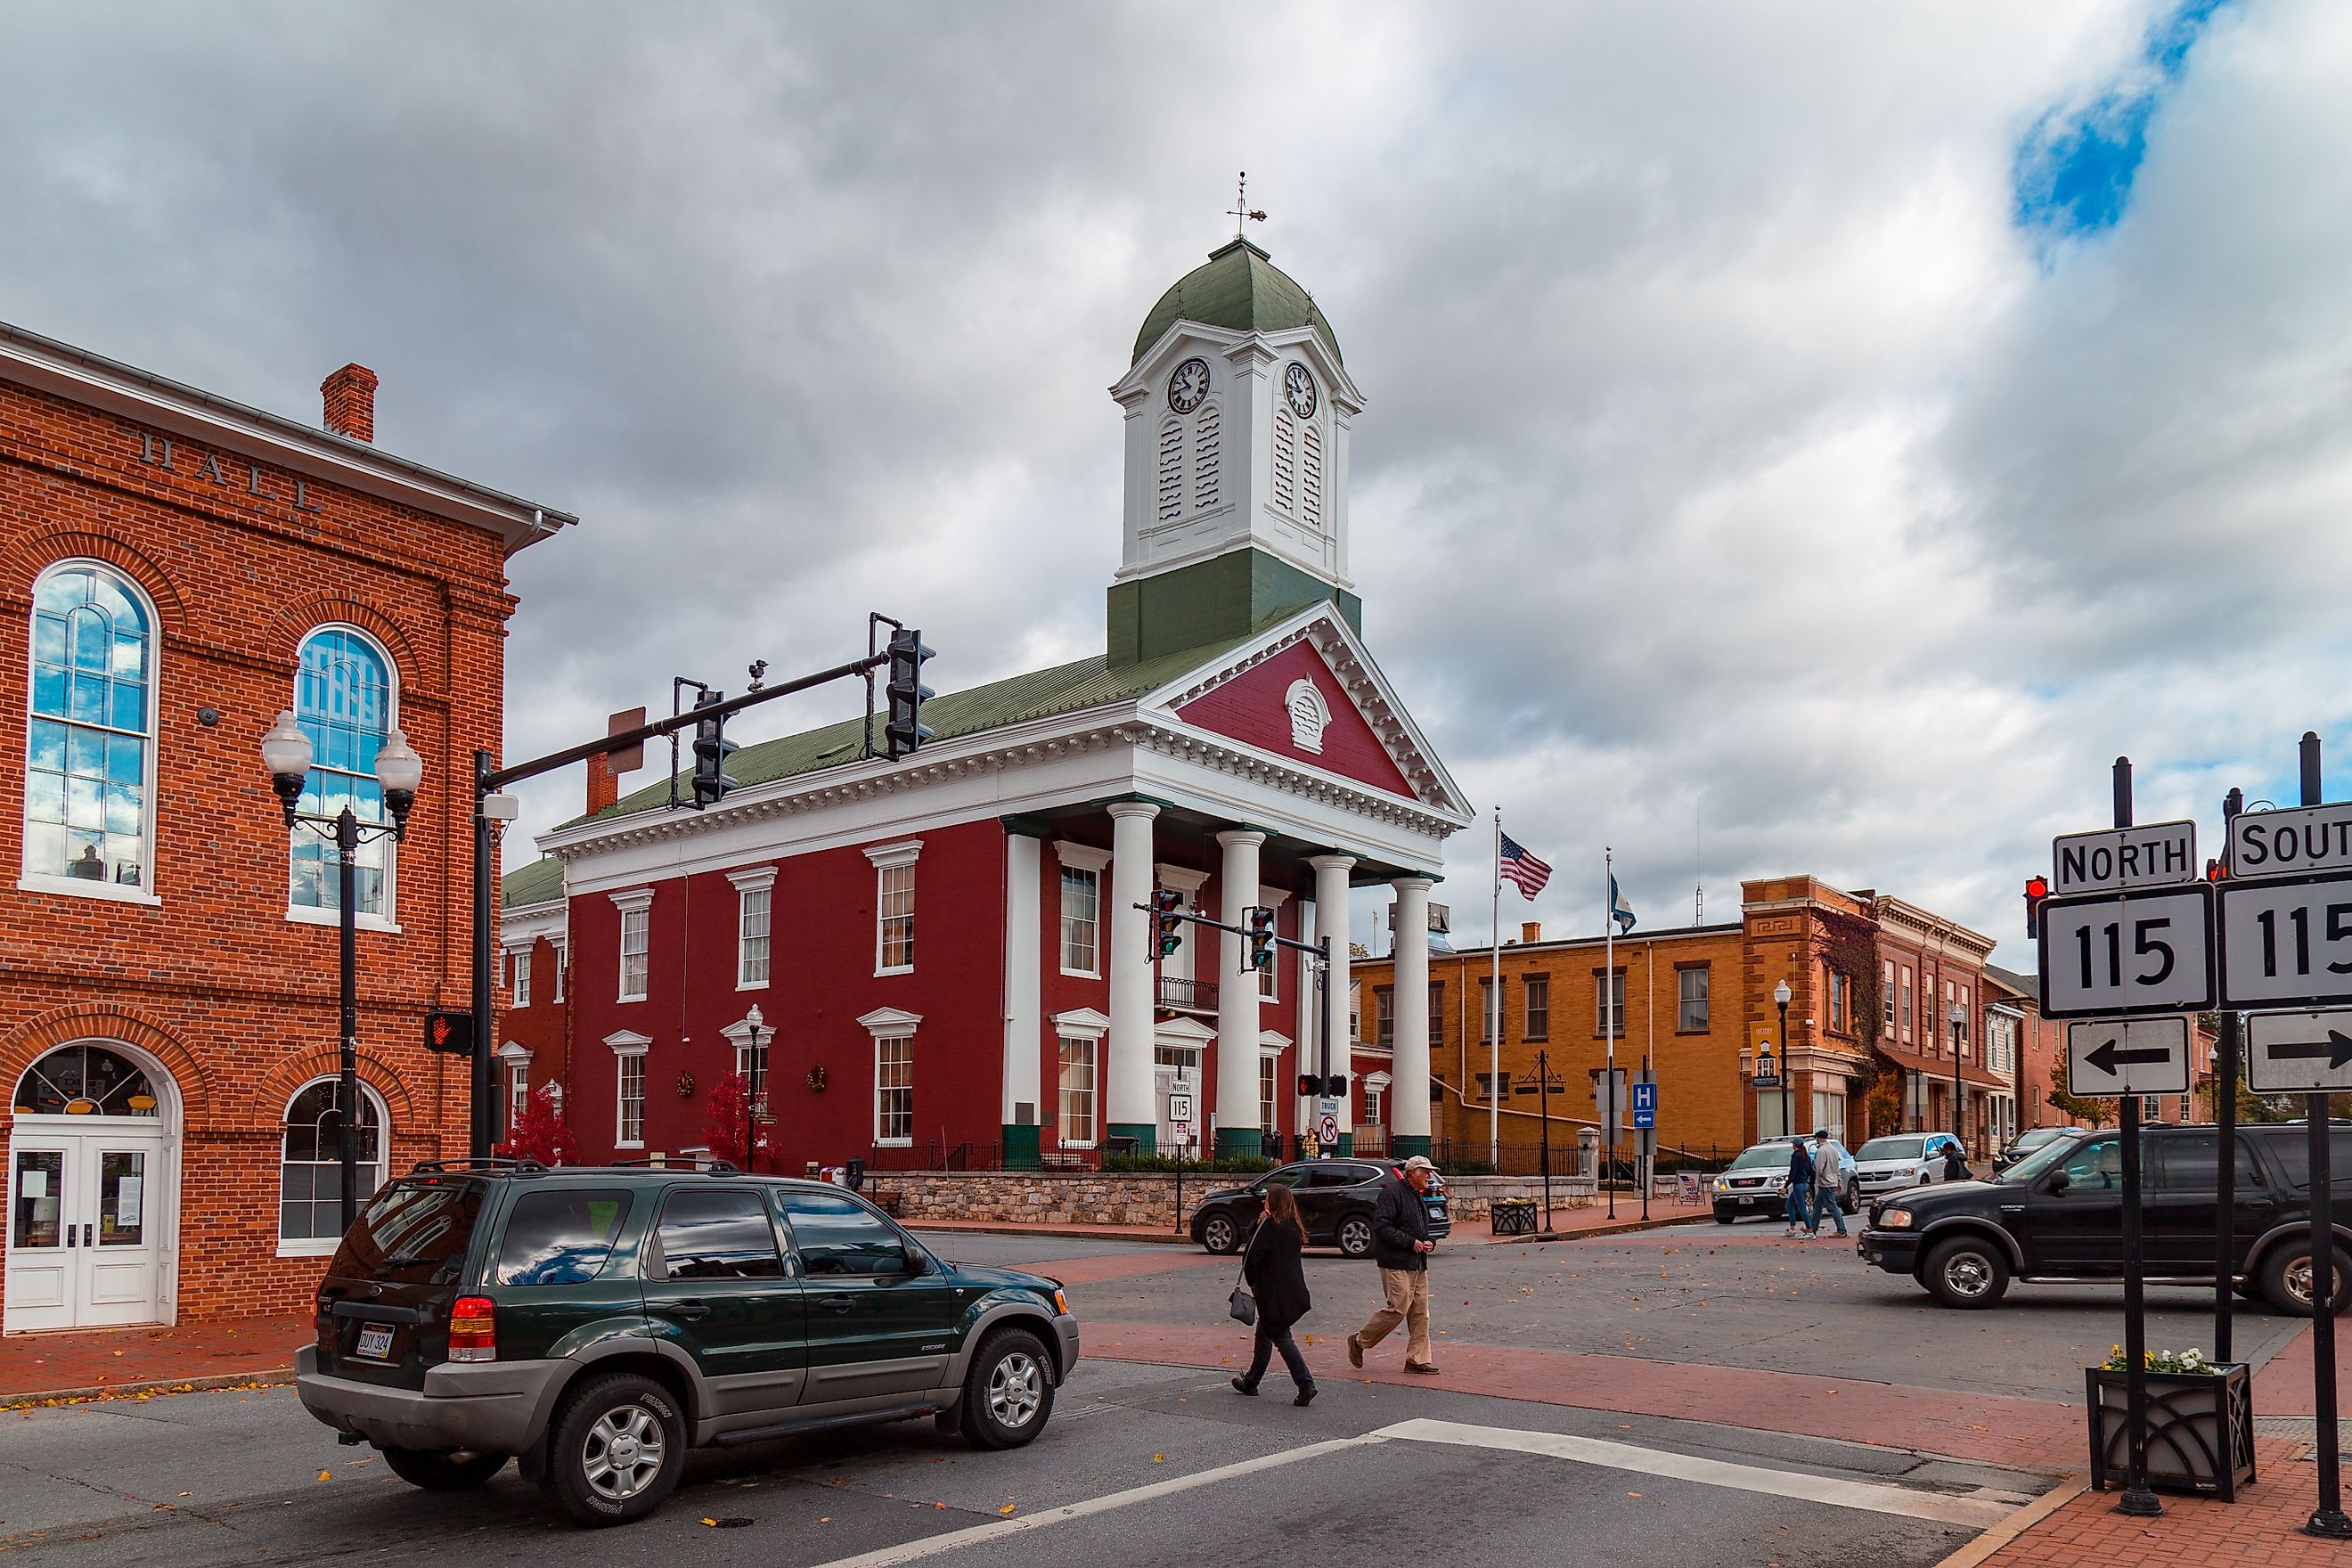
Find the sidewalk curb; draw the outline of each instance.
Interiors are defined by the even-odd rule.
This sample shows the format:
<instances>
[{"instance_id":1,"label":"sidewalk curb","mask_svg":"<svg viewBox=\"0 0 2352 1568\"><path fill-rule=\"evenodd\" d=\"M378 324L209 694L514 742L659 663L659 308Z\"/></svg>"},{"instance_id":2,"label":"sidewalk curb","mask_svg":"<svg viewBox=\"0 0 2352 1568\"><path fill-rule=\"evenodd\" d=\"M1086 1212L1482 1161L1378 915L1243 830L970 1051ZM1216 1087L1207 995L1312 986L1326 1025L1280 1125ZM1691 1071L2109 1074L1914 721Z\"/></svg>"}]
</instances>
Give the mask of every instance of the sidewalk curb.
<instances>
[{"instance_id":1,"label":"sidewalk curb","mask_svg":"<svg viewBox=\"0 0 2352 1568\"><path fill-rule=\"evenodd\" d=\"M284 1386L293 1382L291 1363L282 1367L253 1370L244 1373L190 1377L169 1377L40 1392L0 1394L0 1412L13 1412L47 1405L100 1402L119 1397L162 1392L177 1393Z\"/></svg>"},{"instance_id":2,"label":"sidewalk curb","mask_svg":"<svg viewBox=\"0 0 2352 1568\"><path fill-rule=\"evenodd\" d=\"M1936 1564L1936 1568L1975 1568L2020 1538L2023 1533L2090 1489L2088 1472L2077 1472L2065 1477L2053 1489L2022 1506L1966 1545Z\"/></svg>"},{"instance_id":3,"label":"sidewalk curb","mask_svg":"<svg viewBox=\"0 0 2352 1568\"><path fill-rule=\"evenodd\" d=\"M931 1230L933 1234L975 1234L1026 1236L1049 1238L1129 1242L1192 1247L1196 1245L1187 1234L1176 1232L1116 1233L1074 1226L1031 1226L1010 1222L928 1222L919 1219L902 1219L898 1222L911 1231Z\"/></svg>"},{"instance_id":4,"label":"sidewalk curb","mask_svg":"<svg viewBox=\"0 0 2352 1568\"><path fill-rule=\"evenodd\" d=\"M1521 1236L1487 1237L1486 1244L1573 1242L1636 1233L1689 1224L1707 1216L1703 1210L1699 1214L1606 1222L1597 1226L1562 1231L1538 1232Z\"/></svg>"}]
</instances>

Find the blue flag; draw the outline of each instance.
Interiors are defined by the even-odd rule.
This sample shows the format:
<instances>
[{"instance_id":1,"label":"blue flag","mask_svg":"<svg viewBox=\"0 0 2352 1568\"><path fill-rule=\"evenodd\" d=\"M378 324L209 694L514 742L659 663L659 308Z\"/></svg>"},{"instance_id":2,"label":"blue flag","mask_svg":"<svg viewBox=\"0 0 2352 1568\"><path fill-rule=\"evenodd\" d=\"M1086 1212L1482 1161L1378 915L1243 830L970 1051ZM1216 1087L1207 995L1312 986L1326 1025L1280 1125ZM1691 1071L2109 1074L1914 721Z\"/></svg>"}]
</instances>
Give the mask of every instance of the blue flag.
<instances>
[{"instance_id":1,"label":"blue flag","mask_svg":"<svg viewBox=\"0 0 2352 1568\"><path fill-rule=\"evenodd\" d=\"M1612 909L1609 916L1618 923L1620 934L1629 933L1636 924L1635 915L1622 891L1612 872L1610 879Z\"/></svg>"}]
</instances>

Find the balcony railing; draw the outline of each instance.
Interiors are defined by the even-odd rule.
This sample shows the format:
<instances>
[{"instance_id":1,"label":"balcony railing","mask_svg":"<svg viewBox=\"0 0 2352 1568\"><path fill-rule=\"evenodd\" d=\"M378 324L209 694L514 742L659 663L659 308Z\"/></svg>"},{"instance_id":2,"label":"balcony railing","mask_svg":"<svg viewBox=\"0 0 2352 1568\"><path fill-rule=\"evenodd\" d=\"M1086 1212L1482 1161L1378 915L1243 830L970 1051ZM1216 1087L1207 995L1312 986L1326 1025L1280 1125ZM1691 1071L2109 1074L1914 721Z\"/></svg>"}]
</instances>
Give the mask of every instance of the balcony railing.
<instances>
[{"instance_id":1,"label":"balcony railing","mask_svg":"<svg viewBox=\"0 0 2352 1568\"><path fill-rule=\"evenodd\" d=\"M1157 1005L1163 1009L1213 1013L1218 1009L1218 984L1214 982L1163 975L1157 979Z\"/></svg>"}]
</instances>

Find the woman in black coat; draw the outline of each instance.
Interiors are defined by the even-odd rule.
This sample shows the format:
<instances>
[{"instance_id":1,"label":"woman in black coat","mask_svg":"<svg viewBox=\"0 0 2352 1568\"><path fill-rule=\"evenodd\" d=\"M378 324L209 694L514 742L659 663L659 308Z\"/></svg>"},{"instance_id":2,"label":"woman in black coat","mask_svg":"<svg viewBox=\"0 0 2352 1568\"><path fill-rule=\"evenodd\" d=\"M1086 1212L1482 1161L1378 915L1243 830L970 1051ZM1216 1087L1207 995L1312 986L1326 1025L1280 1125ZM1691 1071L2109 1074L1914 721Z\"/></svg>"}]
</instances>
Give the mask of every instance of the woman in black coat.
<instances>
[{"instance_id":1,"label":"woman in black coat","mask_svg":"<svg viewBox=\"0 0 2352 1568\"><path fill-rule=\"evenodd\" d=\"M1255 1297L1258 1311L1252 1363L1247 1374L1232 1378L1233 1386L1243 1394L1255 1395L1276 1350L1298 1390L1293 1404L1305 1407L1318 1391L1290 1331L1312 1308L1301 1262L1306 1232L1295 1196L1286 1185L1269 1186L1265 1214L1245 1248L1243 1273Z\"/></svg>"}]
</instances>

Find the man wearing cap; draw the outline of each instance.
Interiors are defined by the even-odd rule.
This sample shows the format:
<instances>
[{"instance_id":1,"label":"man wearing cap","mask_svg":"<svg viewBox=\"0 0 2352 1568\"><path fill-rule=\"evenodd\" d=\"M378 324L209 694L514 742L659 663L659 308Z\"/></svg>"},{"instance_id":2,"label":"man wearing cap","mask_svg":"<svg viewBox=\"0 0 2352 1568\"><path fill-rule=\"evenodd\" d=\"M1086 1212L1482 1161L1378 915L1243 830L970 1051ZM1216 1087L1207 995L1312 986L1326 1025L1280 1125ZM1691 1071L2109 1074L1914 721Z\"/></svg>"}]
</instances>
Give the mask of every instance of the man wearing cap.
<instances>
[{"instance_id":1,"label":"man wearing cap","mask_svg":"<svg viewBox=\"0 0 2352 1568\"><path fill-rule=\"evenodd\" d=\"M1429 1237L1424 1194L1435 1174L1433 1163L1417 1154L1402 1162L1402 1179L1384 1183L1373 1215L1375 1257L1385 1302L1346 1343L1351 1366L1362 1368L1365 1352L1403 1323L1408 1329L1405 1371L1434 1375L1429 1325L1427 1258L1436 1245Z\"/></svg>"}]
</instances>

